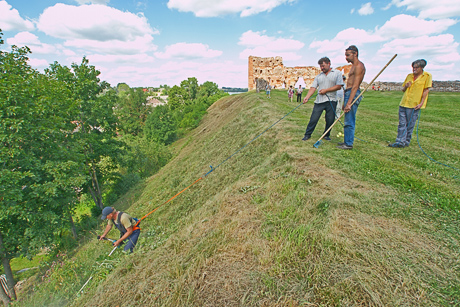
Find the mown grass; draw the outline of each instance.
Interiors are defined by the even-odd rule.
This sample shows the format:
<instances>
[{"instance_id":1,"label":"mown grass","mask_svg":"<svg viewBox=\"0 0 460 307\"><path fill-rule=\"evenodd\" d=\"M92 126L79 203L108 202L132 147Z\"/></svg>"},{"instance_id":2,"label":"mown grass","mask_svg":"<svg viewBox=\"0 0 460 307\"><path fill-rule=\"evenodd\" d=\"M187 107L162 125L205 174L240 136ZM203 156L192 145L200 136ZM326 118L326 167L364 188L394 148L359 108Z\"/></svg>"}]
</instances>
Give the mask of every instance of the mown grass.
<instances>
[{"instance_id":1,"label":"mown grass","mask_svg":"<svg viewBox=\"0 0 460 307\"><path fill-rule=\"evenodd\" d=\"M386 146L396 137L398 104L401 94L396 92L368 92L358 110L357 139L353 151L342 151L335 148L340 125L333 129L333 140L314 149L313 144L322 134L323 120L319 124L310 141L301 141L312 107L311 103L303 106L223 164L218 165L298 104L287 102L286 92L274 90L270 100L254 92L224 98L213 105L199 127L174 144L175 158L158 173L120 199L116 206L139 217L153 209L209 171L209 165L218 166L213 172L171 202L159 209L142 223L143 233L134 254L126 256L116 252L108 267L100 266L111 248L92 240L47 277L46 282L36 281L35 289L17 306L115 306L123 301L123 306L435 306L458 305L460 301L459 208L458 171L432 162L420 150L414 141L409 148L395 149ZM459 168L459 124L455 107L460 104L460 94L431 93L428 108L422 112L419 128L419 140L423 149L440 162ZM82 294L75 294L92 274L93 278Z\"/></svg>"}]
</instances>

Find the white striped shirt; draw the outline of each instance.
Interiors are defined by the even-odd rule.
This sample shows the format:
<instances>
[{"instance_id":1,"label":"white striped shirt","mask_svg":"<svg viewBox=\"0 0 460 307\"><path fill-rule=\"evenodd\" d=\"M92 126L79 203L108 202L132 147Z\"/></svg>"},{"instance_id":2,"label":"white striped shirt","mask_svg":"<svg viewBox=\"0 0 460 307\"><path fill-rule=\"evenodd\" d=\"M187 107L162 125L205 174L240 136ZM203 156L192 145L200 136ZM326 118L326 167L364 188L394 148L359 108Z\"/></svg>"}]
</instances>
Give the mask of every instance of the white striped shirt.
<instances>
[{"instance_id":1,"label":"white striped shirt","mask_svg":"<svg viewBox=\"0 0 460 307\"><path fill-rule=\"evenodd\" d=\"M336 85L344 85L342 76L342 72L338 70L332 69L327 75L323 72L316 76L311 87L317 88L318 93L322 89L326 89L332 87ZM326 102L330 100L333 101L337 101L337 91L332 91L334 92L329 92L325 95L318 94L315 100L315 103L321 103Z\"/></svg>"}]
</instances>

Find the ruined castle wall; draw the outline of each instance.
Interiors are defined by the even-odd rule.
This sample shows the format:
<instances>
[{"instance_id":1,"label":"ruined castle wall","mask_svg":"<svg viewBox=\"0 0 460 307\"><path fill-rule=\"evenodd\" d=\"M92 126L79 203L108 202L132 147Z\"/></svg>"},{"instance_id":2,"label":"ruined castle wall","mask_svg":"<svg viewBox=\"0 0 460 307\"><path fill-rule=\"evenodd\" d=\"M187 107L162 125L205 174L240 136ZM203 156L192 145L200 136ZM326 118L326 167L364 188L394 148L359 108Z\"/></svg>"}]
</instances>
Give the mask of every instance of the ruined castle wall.
<instances>
[{"instance_id":1,"label":"ruined castle wall","mask_svg":"<svg viewBox=\"0 0 460 307\"><path fill-rule=\"evenodd\" d=\"M248 61L248 90L264 91L267 82L274 88L287 88L292 85L294 87L299 78L303 78L307 89L311 86L315 77L321 72L318 67L308 66L284 67L282 57L269 57L265 58L249 56ZM460 92L460 81L433 81L433 86L432 91L447 92ZM401 91L402 82L383 82L377 81L373 83L374 90L389 91ZM352 65L346 65L335 68L340 71L347 77ZM362 90L367 85L364 81L361 86ZM372 90L372 85L369 89Z\"/></svg>"},{"instance_id":2,"label":"ruined castle wall","mask_svg":"<svg viewBox=\"0 0 460 307\"><path fill-rule=\"evenodd\" d=\"M267 82L274 88L280 89L281 88L289 88L292 84L293 88L300 78L302 77L308 89L312 84L314 79L321 71L318 67L308 66L284 67L282 57L269 57L265 58L249 56L248 61L248 90L252 90L263 91ZM347 65L336 68L342 71L347 76L350 69L351 65Z\"/></svg>"}]
</instances>

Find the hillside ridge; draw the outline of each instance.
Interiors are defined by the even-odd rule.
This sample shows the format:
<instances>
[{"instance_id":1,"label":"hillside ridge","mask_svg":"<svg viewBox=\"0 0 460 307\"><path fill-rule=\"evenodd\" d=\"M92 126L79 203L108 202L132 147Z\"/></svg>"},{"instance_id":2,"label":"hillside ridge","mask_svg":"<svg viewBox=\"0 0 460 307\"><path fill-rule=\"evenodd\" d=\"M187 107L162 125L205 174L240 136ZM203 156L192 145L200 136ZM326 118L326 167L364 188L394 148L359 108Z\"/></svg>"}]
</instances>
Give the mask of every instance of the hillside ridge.
<instances>
[{"instance_id":1,"label":"hillside ridge","mask_svg":"<svg viewBox=\"0 0 460 307\"><path fill-rule=\"evenodd\" d=\"M78 289L91 273L95 276L82 295L73 300L64 299L48 306L60 306L64 300L68 306L348 306L356 305L389 306L442 306L458 299L459 272L455 271L459 261L456 209L448 209L460 198L450 171L415 159L416 146L397 153L381 145L381 134L368 114L389 114L390 122L379 127L392 129L392 105L372 104L372 100L388 101L394 93L370 93L360 108L360 132L365 134L368 141L359 143L352 152L338 151L332 142L326 142L318 148L300 140L313 105L304 105L186 191L143 221L141 239L132 255L114 253L111 266L97 271L93 266L105 259L110 247L92 241L82 248L72 259L75 266L90 268L76 282ZM199 126L171 146L176 156L156 174L121 198L115 206L137 216L142 216L208 172L210 165L216 166L298 105L288 102L286 92L274 90L270 101L261 93L250 92L223 98L211 106ZM312 137L319 138L324 124L322 119ZM446 122L431 122L431 130ZM341 128L333 129L333 141L341 141L334 136ZM425 180L419 188L415 183L416 178ZM435 176L425 176L427 166ZM395 171L405 169L404 179ZM456 159L454 151L445 158ZM406 184L411 184L413 190L409 193ZM429 185L431 190L427 192L422 185ZM434 200L443 201L443 207ZM418 201L422 195L425 203Z\"/></svg>"}]
</instances>

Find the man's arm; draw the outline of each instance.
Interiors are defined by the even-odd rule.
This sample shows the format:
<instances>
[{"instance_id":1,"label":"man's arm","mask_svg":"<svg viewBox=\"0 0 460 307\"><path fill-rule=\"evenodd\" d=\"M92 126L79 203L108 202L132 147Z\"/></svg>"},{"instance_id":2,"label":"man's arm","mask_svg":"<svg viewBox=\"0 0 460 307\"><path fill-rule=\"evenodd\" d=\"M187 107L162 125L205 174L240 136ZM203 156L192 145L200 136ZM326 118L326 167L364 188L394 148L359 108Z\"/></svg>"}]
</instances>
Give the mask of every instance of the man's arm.
<instances>
[{"instance_id":1,"label":"man's arm","mask_svg":"<svg viewBox=\"0 0 460 307\"><path fill-rule=\"evenodd\" d=\"M413 109L416 110L420 109L423 105L430 90L430 88L425 88L427 89L424 89L421 100L420 104L419 104Z\"/></svg>"},{"instance_id":2,"label":"man's arm","mask_svg":"<svg viewBox=\"0 0 460 307\"><path fill-rule=\"evenodd\" d=\"M316 88L315 87L311 87L308 92L306 96L303 101L304 105L307 102L314 93L316 90Z\"/></svg>"},{"instance_id":3,"label":"man's arm","mask_svg":"<svg viewBox=\"0 0 460 307\"><path fill-rule=\"evenodd\" d=\"M128 231L118 240L113 244L113 246L117 246L121 244L121 242L122 242L127 238L133 233L133 228L132 226L125 229Z\"/></svg>"},{"instance_id":4,"label":"man's arm","mask_svg":"<svg viewBox=\"0 0 460 307\"><path fill-rule=\"evenodd\" d=\"M329 92L337 91L341 89L342 85L337 85L333 86L329 88L325 89L322 89L317 93L323 95Z\"/></svg>"},{"instance_id":5,"label":"man's arm","mask_svg":"<svg viewBox=\"0 0 460 307\"><path fill-rule=\"evenodd\" d=\"M105 231L104 232L100 237L99 240L103 240L107 234L108 234L112 227L113 226L108 224L106 227Z\"/></svg>"},{"instance_id":6,"label":"man's arm","mask_svg":"<svg viewBox=\"0 0 460 307\"><path fill-rule=\"evenodd\" d=\"M413 83L409 81L407 82L403 85L402 91L405 92L412 84Z\"/></svg>"}]
</instances>

